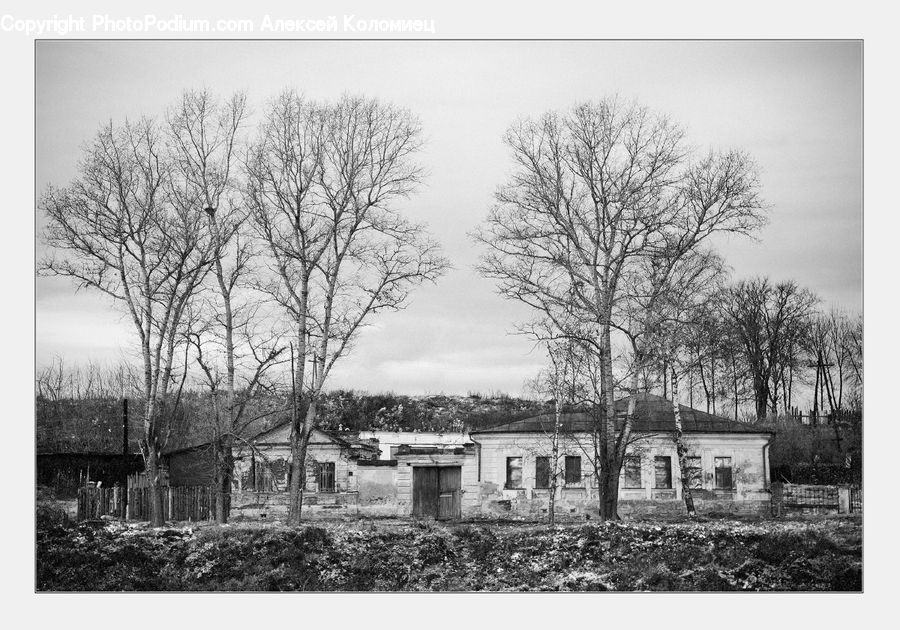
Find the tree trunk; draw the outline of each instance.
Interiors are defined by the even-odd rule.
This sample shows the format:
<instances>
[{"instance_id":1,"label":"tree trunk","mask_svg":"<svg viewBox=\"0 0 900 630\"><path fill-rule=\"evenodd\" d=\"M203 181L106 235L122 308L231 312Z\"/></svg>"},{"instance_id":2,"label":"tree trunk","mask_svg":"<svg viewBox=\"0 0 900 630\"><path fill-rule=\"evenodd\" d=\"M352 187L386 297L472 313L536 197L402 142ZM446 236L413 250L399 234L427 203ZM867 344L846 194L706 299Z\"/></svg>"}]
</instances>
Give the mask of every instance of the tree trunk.
<instances>
[{"instance_id":1,"label":"tree trunk","mask_svg":"<svg viewBox=\"0 0 900 630\"><path fill-rule=\"evenodd\" d=\"M555 409L555 418L551 463L552 461L550 484L549 511L549 521L551 525L555 524L555 515L556 495L558 483L559 439L561 420L561 404L559 391L556 396Z\"/></svg>"},{"instance_id":2,"label":"tree trunk","mask_svg":"<svg viewBox=\"0 0 900 630\"><path fill-rule=\"evenodd\" d=\"M233 439L231 435L226 435L216 441L216 473L214 481L215 497L215 510L214 517L217 523L223 524L228 522L233 473Z\"/></svg>"},{"instance_id":3,"label":"tree trunk","mask_svg":"<svg viewBox=\"0 0 900 630\"><path fill-rule=\"evenodd\" d=\"M616 422L614 384L612 370L611 337L609 324L601 325L600 352L601 382L601 395L605 403L604 415L601 434L601 450L603 454L601 469L600 500L600 520L618 520L617 504L618 496L620 460L617 456L616 447Z\"/></svg>"},{"instance_id":4,"label":"tree trunk","mask_svg":"<svg viewBox=\"0 0 900 630\"><path fill-rule=\"evenodd\" d=\"M710 411L710 392L707 383L703 367L703 364L701 360L698 361L699 372L704 393L706 404L706 412L709 413Z\"/></svg>"},{"instance_id":5,"label":"tree trunk","mask_svg":"<svg viewBox=\"0 0 900 630\"><path fill-rule=\"evenodd\" d=\"M738 410L739 404L738 397L738 381L736 367L736 363L735 358L732 352L733 383L734 391L734 417L736 422L738 419Z\"/></svg>"},{"instance_id":6,"label":"tree trunk","mask_svg":"<svg viewBox=\"0 0 900 630\"><path fill-rule=\"evenodd\" d=\"M765 420L768 414L768 409L769 389L766 380L759 376L754 376L755 386L754 388L756 412L758 420Z\"/></svg>"},{"instance_id":7,"label":"tree trunk","mask_svg":"<svg viewBox=\"0 0 900 630\"><path fill-rule=\"evenodd\" d=\"M292 463L292 471L290 505L288 523L292 525L299 525L301 521L303 493L305 488L306 474L306 458L308 446L317 415L317 402L314 395L309 401L304 420L298 435L292 437L291 451Z\"/></svg>"},{"instance_id":8,"label":"tree trunk","mask_svg":"<svg viewBox=\"0 0 900 630\"><path fill-rule=\"evenodd\" d=\"M814 415L818 415L819 407L819 388L821 368L821 361L820 357L817 357L816 370L816 378L814 386L813 414ZM811 418L811 424L813 421Z\"/></svg>"},{"instance_id":9,"label":"tree trunk","mask_svg":"<svg viewBox=\"0 0 900 630\"><path fill-rule=\"evenodd\" d=\"M226 523L228 518L228 509L230 504L231 480L233 476L233 454L232 450L233 436L236 430L235 413L235 369L234 325L231 290L226 282L222 261L222 243L221 234L214 210L208 214L215 242L215 274L224 306L224 333L226 368L226 412L227 424L222 440L218 445L217 462L220 468L215 484L216 490L216 502L215 521L221 524Z\"/></svg>"},{"instance_id":10,"label":"tree trunk","mask_svg":"<svg viewBox=\"0 0 900 630\"><path fill-rule=\"evenodd\" d=\"M690 486L690 479L687 455L687 450L684 444L683 439L682 425L680 413L680 405L677 398L678 394L678 381L673 361L671 372L671 382L672 400L674 416L674 439L679 465L683 498L686 508L689 517L694 518L696 514Z\"/></svg>"},{"instance_id":11,"label":"tree trunk","mask_svg":"<svg viewBox=\"0 0 900 630\"><path fill-rule=\"evenodd\" d=\"M606 465L602 465L600 471L600 491L601 495L600 508L600 516L601 520L619 520L619 516L617 511L617 507L620 467L615 465L615 462L610 462Z\"/></svg>"},{"instance_id":12,"label":"tree trunk","mask_svg":"<svg viewBox=\"0 0 900 630\"><path fill-rule=\"evenodd\" d=\"M146 449L147 454L145 462L148 483L148 487L150 492L150 523L151 527L161 527L165 525L162 487L160 477L159 454L155 440L147 440Z\"/></svg>"}]
</instances>

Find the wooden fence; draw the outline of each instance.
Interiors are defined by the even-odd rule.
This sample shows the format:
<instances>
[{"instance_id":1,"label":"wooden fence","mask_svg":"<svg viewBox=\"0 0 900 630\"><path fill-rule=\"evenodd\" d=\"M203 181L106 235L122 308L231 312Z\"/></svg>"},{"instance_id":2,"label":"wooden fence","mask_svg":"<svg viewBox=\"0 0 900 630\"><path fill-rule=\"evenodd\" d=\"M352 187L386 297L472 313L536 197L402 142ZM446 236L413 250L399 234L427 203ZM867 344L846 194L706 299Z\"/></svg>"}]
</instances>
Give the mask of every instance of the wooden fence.
<instances>
[{"instance_id":1,"label":"wooden fence","mask_svg":"<svg viewBox=\"0 0 900 630\"><path fill-rule=\"evenodd\" d=\"M104 488L83 487L78 490L77 521L95 520L105 516L126 520L149 521L151 510L151 490L147 487L139 487L126 489L119 487ZM163 486L163 519L169 521L204 521L214 518L214 496L210 487L200 486Z\"/></svg>"}]
</instances>

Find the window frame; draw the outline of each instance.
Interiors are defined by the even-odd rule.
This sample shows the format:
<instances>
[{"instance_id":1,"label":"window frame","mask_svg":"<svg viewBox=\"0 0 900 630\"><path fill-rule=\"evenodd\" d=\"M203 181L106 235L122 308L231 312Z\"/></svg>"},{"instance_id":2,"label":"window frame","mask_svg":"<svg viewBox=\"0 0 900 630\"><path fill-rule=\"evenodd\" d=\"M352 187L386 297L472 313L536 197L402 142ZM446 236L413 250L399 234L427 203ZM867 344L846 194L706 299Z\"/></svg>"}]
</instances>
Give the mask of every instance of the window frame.
<instances>
[{"instance_id":1,"label":"window frame","mask_svg":"<svg viewBox=\"0 0 900 630\"><path fill-rule=\"evenodd\" d=\"M550 489L552 472L551 467L551 458L548 456L535 456L535 478L534 489ZM544 472L546 477L546 485L541 485L540 465L541 461L545 462L546 468Z\"/></svg>"},{"instance_id":2,"label":"window frame","mask_svg":"<svg viewBox=\"0 0 900 630\"><path fill-rule=\"evenodd\" d=\"M700 455L687 455L686 459L688 463L688 470L686 471L689 479L689 489L694 490L702 490L704 486L704 480L702 458ZM698 466L693 466L689 465L696 460Z\"/></svg>"},{"instance_id":3,"label":"window frame","mask_svg":"<svg viewBox=\"0 0 900 630\"><path fill-rule=\"evenodd\" d=\"M564 459L564 482L565 486L573 487L576 486L580 487L583 486L583 476L581 456L575 455L566 455ZM570 470L569 463L577 461L577 465L572 470L573 473L577 473L577 479L570 480Z\"/></svg>"},{"instance_id":4,"label":"window frame","mask_svg":"<svg viewBox=\"0 0 900 630\"><path fill-rule=\"evenodd\" d=\"M329 461L317 462L316 478L317 486L317 492L324 493L332 493L336 492L336 467L335 462ZM330 477L330 485L323 483L323 480L328 480Z\"/></svg>"},{"instance_id":5,"label":"window frame","mask_svg":"<svg viewBox=\"0 0 900 630\"><path fill-rule=\"evenodd\" d=\"M714 460L715 482L715 489L729 491L734 490L733 459L731 456L715 456ZM723 477L725 473L724 471L727 471L728 481L728 485L724 485L724 483L720 482L720 473ZM720 462L725 460L727 460L728 466L720 466Z\"/></svg>"},{"instance_id":6,"label":"window frame","mask_svg":"<svg viewBox=\"0 0 900 630\"><path fill-rule=\"evenodd\" d=\"M669 490L673 488L672 477L672 457L669 455L656 455L654 458L654 489ZM665 463L665 483L668 485L659 485L660 464L664 461Z\"/></svg>"},{"instance_id":7,"label":"window frame","mask_svg":"<svg viewBox=\"0 0 900 630\"><path fill-rule=\"evenodd\" d=\"M640 456L632 455L626 455L626 456L623 462L623 473L624 477L623 484L623 489L643 489L643 480L642 461ZM634 463L637 463L638 485L636 486L629 485L629 471L634 472ZM632 466L628 466L630 462Z\"/></svg>"},{"instance_id":8,"label":"window frame","mask_svg":"<svg viewBox=\"0 0 900 630\"><path fill-rule=\"evenodd\" d=\"M520 454L519 456L506 456L506 477L504 487L504 489L513 490L523 489L523 458ZM511 471L518 470L518 485L512 486ZM513 466L511 465L514 460L518 460L518 466Z\"/></svg>"}]
</instances>

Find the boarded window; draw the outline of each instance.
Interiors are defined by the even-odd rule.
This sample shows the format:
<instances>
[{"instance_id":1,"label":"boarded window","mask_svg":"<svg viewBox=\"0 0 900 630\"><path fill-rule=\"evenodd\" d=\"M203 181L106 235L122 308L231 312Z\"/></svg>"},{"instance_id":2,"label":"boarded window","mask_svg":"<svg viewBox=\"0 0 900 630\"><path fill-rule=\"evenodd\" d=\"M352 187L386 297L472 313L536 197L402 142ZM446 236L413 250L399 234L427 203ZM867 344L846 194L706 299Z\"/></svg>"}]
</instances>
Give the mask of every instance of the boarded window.
<instances>
[{"instance_id":1,"label":"boarded window","mask_svg":"<svg viewBox=\"0 0 900 630\"><path fill-rule=\"evenodd\" d=\"M522 487L522 457L507 457L506 476L506 488L511 489L517 489Z\"/></svg>"},{"instance_id":2,"label":"boarded window","mask_svg":"<svg viewBox=\"0 0 900 630\"><path fill-rule=\"evenodd\" d=\"M567 485L580 484L582 480L581 456L565 456L565 482Z\"/></svg>"},{"instance_id":3,"label":"boarded window","mask_svg":"<svg viewBox=\"0 0 900 630\"><path fill-rule=\"evenodd\" d=\"M288 468L289 470L288 462L283 458L279 458L271 461L268 468L271 473L272 487L272 491L283 491L287 489Z\"/></svg>"},{"instance_id":4,"label":"boarded window","mask_svg":"<svg viewBox=\"0 0 900 630\"><path fill-rule=\"evenodd\" d=\"M641 488L641 461L639 456L626 456L624 464L625 480L625 488Z\"/></svg>"},{"instance_id":5,"label":"boarded window","mask_svg":"<svg viewBox=\"0 0 900 630\"><path fill-rule=\"evenodd\" d=\"M671 457L667 456L656 456L654 460L655 481L654 486L655 488L664 489L668 489L672 488L671 466Z\"/></svg>"},{"instance_id":6,"label":"boarded window","mask_svg":"<svg viewBox=\"0 0 900 630\"><path fill-rule=\"evenodd\" d=\"M244 470L241 476L241 486L243 491L256 492L270 492L275 490L275 485L272 472L267 462L263 459L257 457L254 451L250 458L249 464Z\"/></svg>"},{"instance_id":7,"label":"boarded window","mask_svg":"<svg viewBox=\"0 0 900 630\"><path fill-rule=\"evenodd\" d=\"M689 487L692 489L703 489L703 480L702 461L700 456L687 456L687 475L689 483Z\"/></svg>"},{"instance_id":8,"label":"boarded window","mask_svg":"<svg viewBox=\"0 0 900 630\"><path fill-rule=\"evenodd\" d=\"M335 462L320 462L318 465L318 469L317 473L318 477L318 492L335 492Z\"/></svg>"},{"instance_id":9,"label":"boarded window","mask_svg":"<svg viewBox=\"0 0 900 630\"><path fill-rule=\"evenodd\" d=\"M535 488L549 488L551 472L550 467L550 458L545 456L538 456L535 460Z\"/></svg>"},{"instance_id":10,"label":"boarded window","mask_svg":"<svg viewBox=\"0 0 900 630\"><path fill-rule=\"evenodd\" d=\"M715 457L715 478L716 488L729 490L733 488L732 469L732 457Z\"/></svg>"}]
</instances>

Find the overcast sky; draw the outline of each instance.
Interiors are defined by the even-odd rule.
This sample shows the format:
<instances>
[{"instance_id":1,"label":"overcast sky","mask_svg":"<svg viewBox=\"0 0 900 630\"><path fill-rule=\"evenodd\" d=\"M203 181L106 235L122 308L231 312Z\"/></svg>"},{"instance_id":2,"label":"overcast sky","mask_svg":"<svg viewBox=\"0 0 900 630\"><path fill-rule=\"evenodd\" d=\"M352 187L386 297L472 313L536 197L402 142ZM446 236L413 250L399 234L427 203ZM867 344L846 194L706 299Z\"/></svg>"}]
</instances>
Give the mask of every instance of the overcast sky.
<instances>
[{"instance_id":1,"label":"overcast sky","mask_svg":"<svg viewBox=\"0 0 900 630\"><path fill-rule=\"evenodd\" d=\"M333 99L345 92L374 96L408 108L420 117L428 140L420 159L431 173L424 188L405 206L409 216L426 222L456 268L436 284L417 290L407 311L379 316L333 375L331 386L407 393L521 391L523 381L536 373L544 359L530 341L510 334L513 322L527 318L526 310L497 296L492 283L473 272L479 251L466 235L482 220L511 165L500 137L514 119L569 107L577 101L616 94L672 116L687 129L688 142L700 148L742 148L751 154L761 167L762 195L771 208L769 224L754 241L741 238L718 243L736 278L766 275L774 280L793 279L820 295L825 303L858 313L862 307L862 46L856 42L199 42L41 42L36 44L36 182L38 194L49 184L64 185L74 177L81 147L103 122L146 114L161 115L184 89L204 87L223 95L245 89L255 112L285 87L295 87L314 99ZM77 294L69 280L38 278L36 282L36 359L38 370L58 354L70 362L117 360L134 339L129 322L107 300L88 290Z\"/></svg>"}]
</instances>

